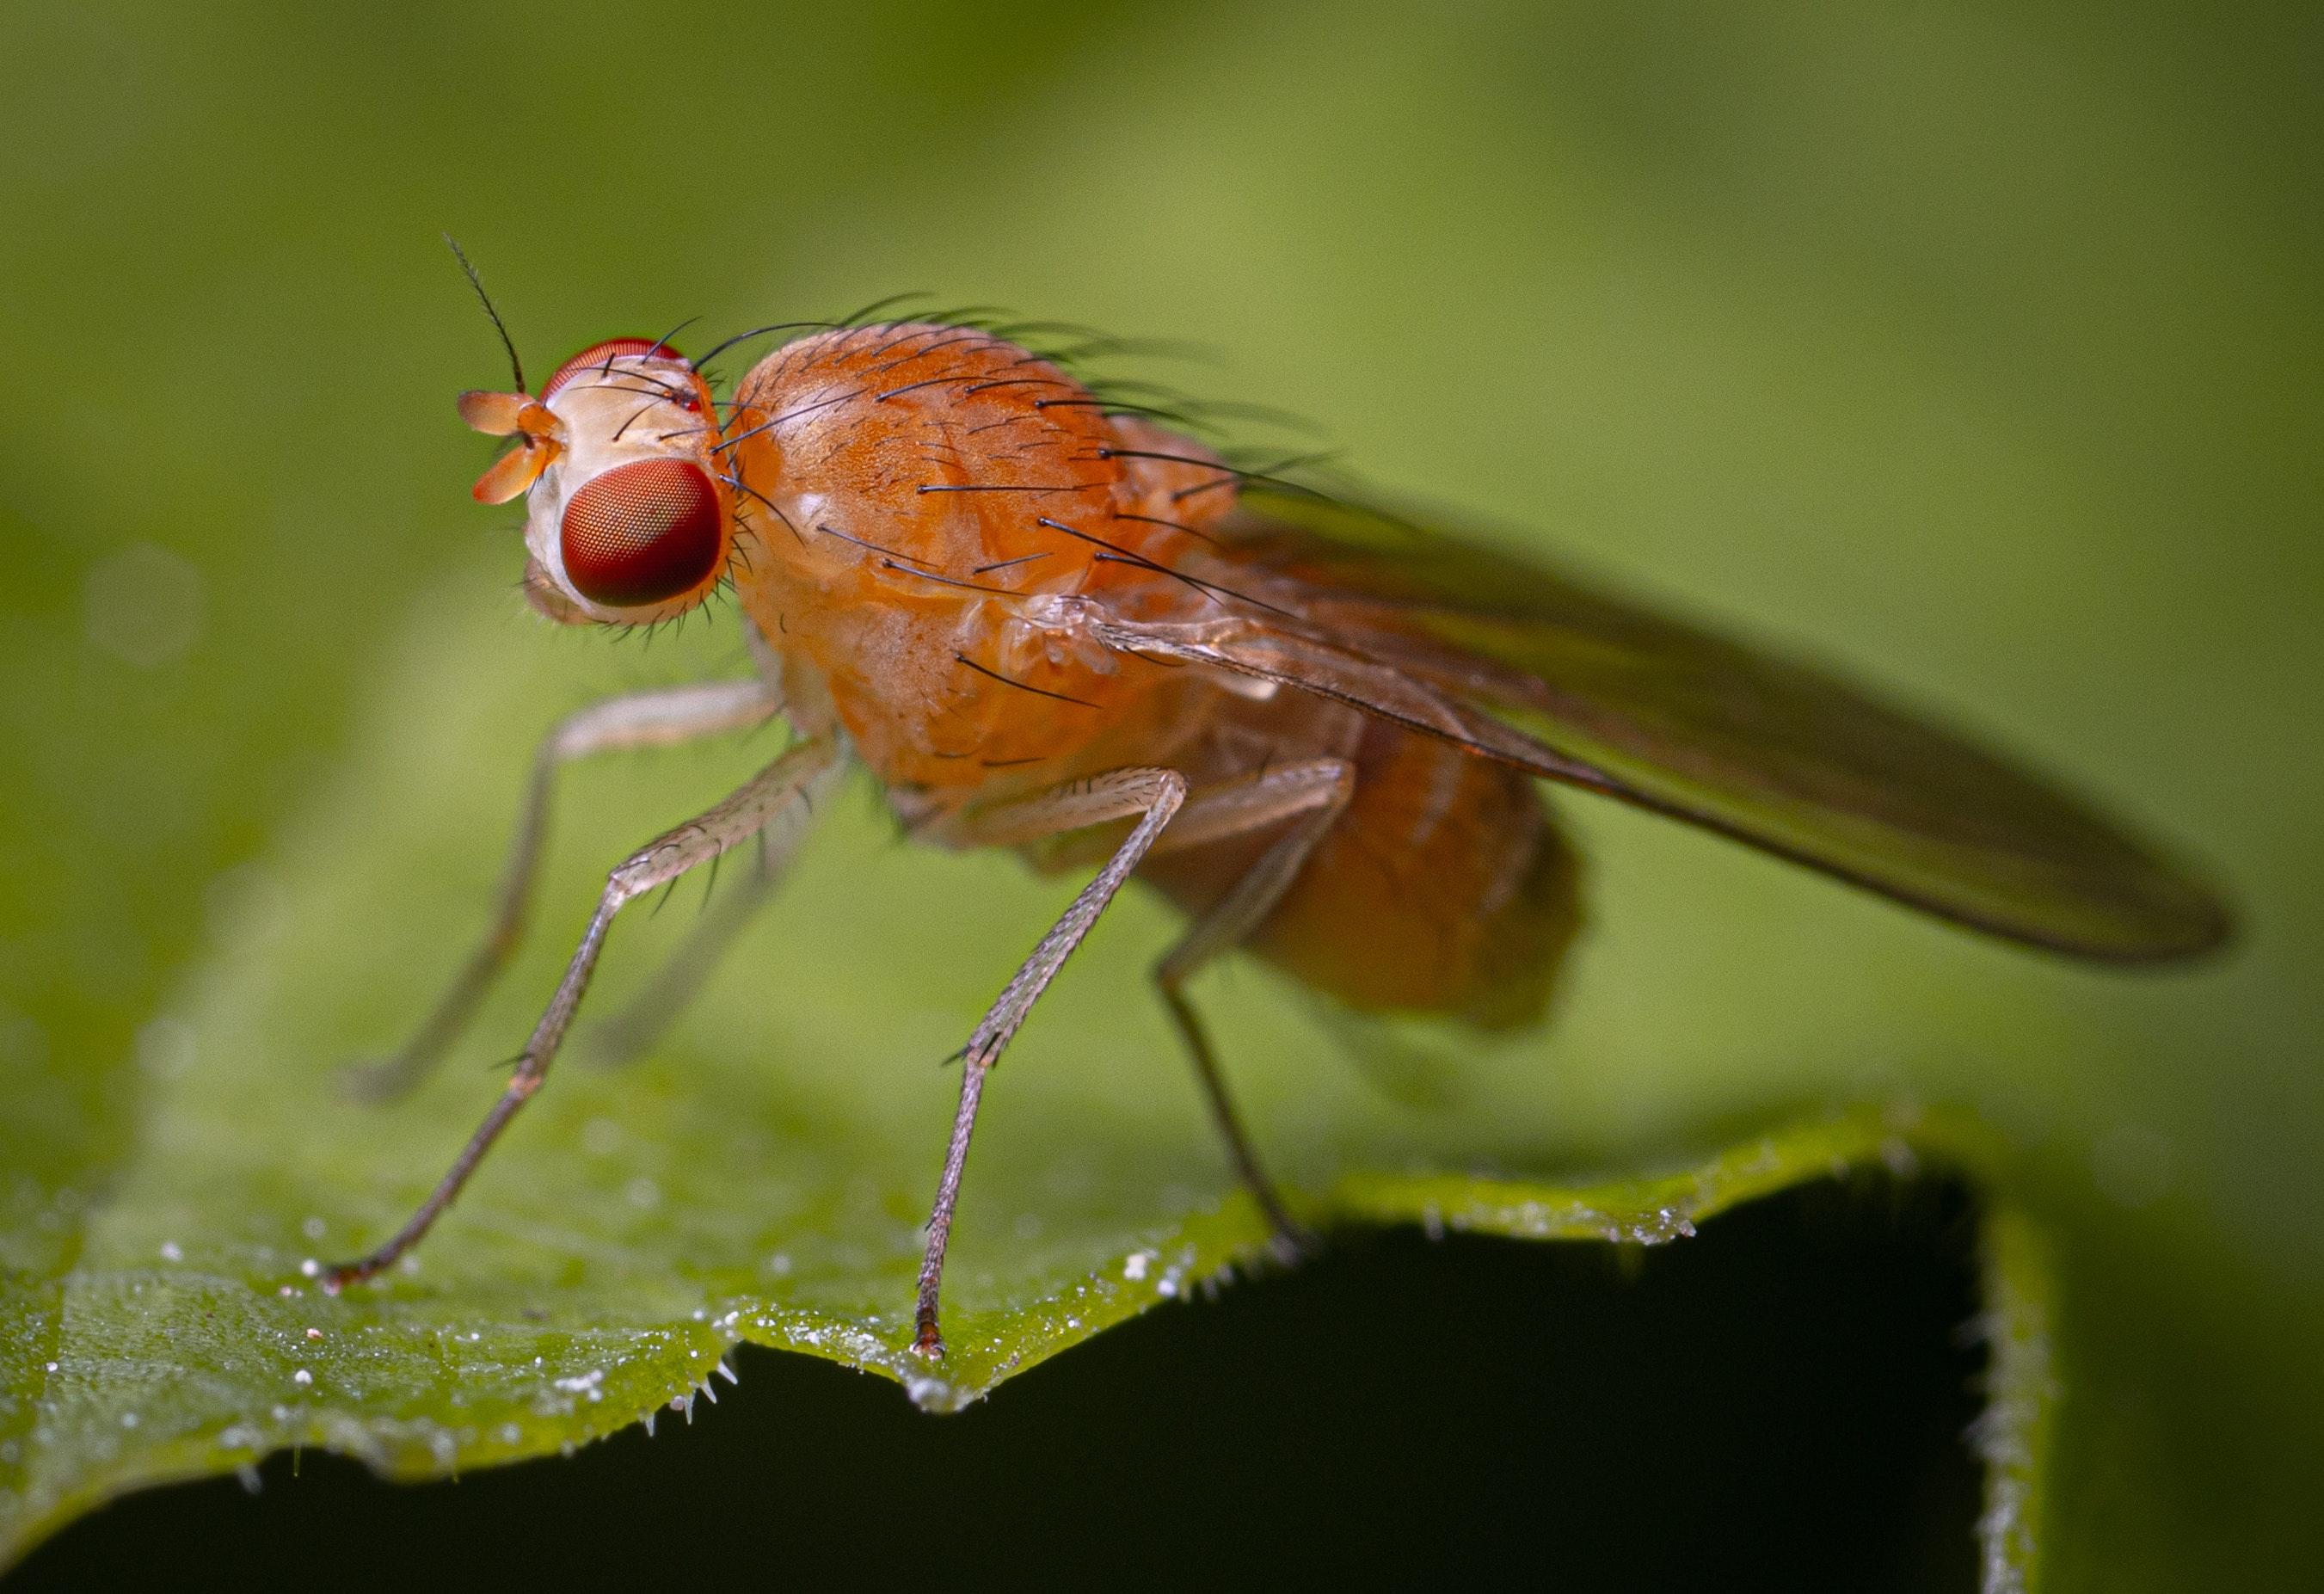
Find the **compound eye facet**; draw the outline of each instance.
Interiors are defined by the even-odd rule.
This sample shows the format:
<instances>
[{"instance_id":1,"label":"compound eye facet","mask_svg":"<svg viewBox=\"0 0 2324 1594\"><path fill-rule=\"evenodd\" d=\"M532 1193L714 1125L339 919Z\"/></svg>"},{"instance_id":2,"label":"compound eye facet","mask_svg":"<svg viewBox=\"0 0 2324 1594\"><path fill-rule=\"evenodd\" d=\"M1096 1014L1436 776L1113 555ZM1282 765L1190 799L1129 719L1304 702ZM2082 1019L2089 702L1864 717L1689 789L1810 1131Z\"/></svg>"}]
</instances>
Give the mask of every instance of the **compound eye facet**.
<instances>
[{"instance_id":1,"label":"compound eye facet","mask_svg":"<svg viewBox=\"0 0 2324 1594\"><path fill-rule=\"evenodd\" d=\"M613 360L626 357L649 357L683 363L685 357L667 343L636 336L610 339L586 349L568 359L556 370L542 387L540 397L544 402L567 382L589 372L593 367L606 371Z\"/></svg>"},{"instance_id":2,"label":"compound eye facet","mask_svg":"<svg viewBox=\"0 0 2324 1594\"><path fill-rule=\"evenodd\" d=\"M715 487L700 466L684 459L659 458L633 461L603 471L573 493L563 513L560 537L565 573L575 590L592 602L615 607L635 607L659 603L696 588L715 571L722 557L722 511Z\"/></svg>"}]
</instances>

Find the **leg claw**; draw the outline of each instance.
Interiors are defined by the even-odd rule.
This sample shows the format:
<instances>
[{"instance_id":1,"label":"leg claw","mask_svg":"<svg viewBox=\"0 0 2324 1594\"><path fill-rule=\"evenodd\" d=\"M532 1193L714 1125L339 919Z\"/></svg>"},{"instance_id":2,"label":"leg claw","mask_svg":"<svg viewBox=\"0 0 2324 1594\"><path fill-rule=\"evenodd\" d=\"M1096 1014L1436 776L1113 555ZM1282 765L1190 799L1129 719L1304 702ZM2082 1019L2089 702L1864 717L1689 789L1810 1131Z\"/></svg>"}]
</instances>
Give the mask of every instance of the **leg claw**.
<instances>
[{"instance_id":1,"label":"leg claw","mask_svg":"<svg viewBox=\"0 0 2324 1594\"><path fill-rule=\"evenodd\" d=\"M1286 1266L1293 1266L1314 1258L1322 1250L1322 1242L1314 1232L1286 1218L1278 1216L1274 1221L1268 1248L1277 1261Z\"/></svg>"}]
</instances>

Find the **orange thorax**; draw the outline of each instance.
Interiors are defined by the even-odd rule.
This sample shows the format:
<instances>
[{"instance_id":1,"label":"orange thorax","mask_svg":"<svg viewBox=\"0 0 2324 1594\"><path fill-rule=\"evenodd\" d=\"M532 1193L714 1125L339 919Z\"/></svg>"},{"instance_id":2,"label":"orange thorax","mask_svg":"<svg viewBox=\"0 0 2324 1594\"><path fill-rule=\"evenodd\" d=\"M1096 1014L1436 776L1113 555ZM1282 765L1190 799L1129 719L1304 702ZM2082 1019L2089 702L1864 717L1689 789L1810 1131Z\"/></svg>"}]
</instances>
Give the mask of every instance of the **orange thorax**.
<instances>
[{"instance_id":1,"label":"orange thorax","mask_svg":"<svg viewBox=\"0 0 2324 1594\"><path fill-rule=\"evenodd\" d=\"M1197 613L1215 601L1170 567L1203 544L1203 528L1232 507L1232 482L1198 445L1146 423L1115 415L1059 368L987 334L960 327L915 324L834 331L799 340L767 356L742 382L724 447L743 489L737 495L744 565L736 582L752 621L785 659L814 669L865 762L890 786L956 798L972 787L1060 779L1101 742L1154 742L1172 669L1105 649L1046 621L1044 598L1093 597L1119 614L1155 619Z\"/></svg>"}]
</instances>

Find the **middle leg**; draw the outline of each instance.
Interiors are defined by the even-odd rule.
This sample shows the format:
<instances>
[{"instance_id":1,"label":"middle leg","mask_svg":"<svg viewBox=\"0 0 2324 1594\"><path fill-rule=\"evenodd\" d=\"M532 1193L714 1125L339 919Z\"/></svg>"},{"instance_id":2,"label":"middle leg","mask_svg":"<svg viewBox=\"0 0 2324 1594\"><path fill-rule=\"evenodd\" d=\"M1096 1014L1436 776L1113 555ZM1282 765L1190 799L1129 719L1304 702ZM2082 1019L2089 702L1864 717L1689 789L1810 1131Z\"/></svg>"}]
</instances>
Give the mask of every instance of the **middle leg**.
<instances>
[{"instance_id":1,"label":"middle leg","mask_svg":"<svg viewBox=\"0 0 2324 1594\"><path fill-rule=\"evenodd\" d=\"M1187 933L1157 969L1157 979L1196 1064L1198 1076L1235 1166L1286 1246L1296 1247L1300 1232L1260 1170L1196 1018L1178 987L1211 957L1239 941L1264 918L1353 792L1353 766L1339 760L1318 760L1207 787L1189 800L1183 776L1165 769L1128 769L996 806L946 815L922 834L954 845L1022 845L1134 815L1143 815L1009 983L964 1046L962 1092L940 1184L919 1280L915 1350L930 1358L944 1353L937 1309L943 1266L968 1146L987 1073L1057 971L1145 855L1244 834L1290 817L1298 821Z\"/></svg>"},{"instance_id":2,"label":"middle leg","mask_svg":"<svg viewBox=\"0 0 2324 1594\"><path fill-rule=\"evenodd\" d=\"M1120 769L1020 799L943 817L923 833L955 845L1016 844L1138 815L1138 823L1042 939L995 1000L964 1046L961 1094L940 1179L918 1285L914 1350L926 1358L945 1353L937 1310L945 1259L963 1172L986 1076L1039 997L1185 800L1186 782L1180 773L1165 768L1140 767Z\"/></svg>"},{"instance_id":3,"label":"middle leg","mask_svg":"<svg viewBox=\"0 0 2324 1594\"><path fill-rule=\"evenodd\" d=\"M1285 765L1196 788L1153 852L1163 855L1289 822L1279 837L1194 921L1156 966L1152 977L1195 1072L1204 1101L1233 1168L1276 1233L1278 1251L1293 1257L1310 1243L1264 1170L1231 1097L1200 1014L1185 993L1185 986L1202 968L1247 938L1279 903L1316 847L1347 807L1355 789L1355 767L1344 759L1326 758ZM1045 856L1049 863L1080 862L1089 855L1090 844L1075 838Z\"/></svg>"}]
</instances>

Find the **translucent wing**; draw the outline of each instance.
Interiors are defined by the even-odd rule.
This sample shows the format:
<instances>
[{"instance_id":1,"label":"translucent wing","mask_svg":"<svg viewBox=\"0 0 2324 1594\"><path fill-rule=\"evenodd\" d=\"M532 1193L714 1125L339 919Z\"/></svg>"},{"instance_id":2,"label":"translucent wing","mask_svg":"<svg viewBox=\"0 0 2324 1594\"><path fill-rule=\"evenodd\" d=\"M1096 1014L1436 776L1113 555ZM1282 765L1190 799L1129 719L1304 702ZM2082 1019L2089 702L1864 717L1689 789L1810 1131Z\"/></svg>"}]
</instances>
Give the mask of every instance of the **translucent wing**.
<instances>
[{"instance_id":1,"label":"translucent wing","mask_svg":"<svg viewBox=\"0 0 2324 1594\"><path fill-rule=\"evenodd\" d=\"M1129 650L1213 666L1333 696L1550 778L1585 786L1705 826L1975 927L2061 951L2123 961L2182 956L2218 944L2228 922L2216 897L2079 803L1997 758L1828 676L1707 633L1534 567L1421 531L1392 516L1254 482L1222 533L1222 582L1262 598L1191 622L1108 622L1106 640Z\"/></svg>"}]
</instances>

